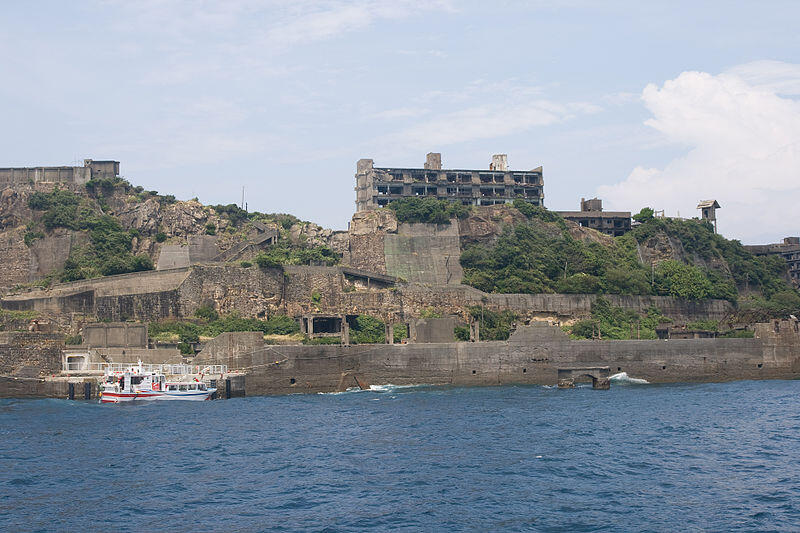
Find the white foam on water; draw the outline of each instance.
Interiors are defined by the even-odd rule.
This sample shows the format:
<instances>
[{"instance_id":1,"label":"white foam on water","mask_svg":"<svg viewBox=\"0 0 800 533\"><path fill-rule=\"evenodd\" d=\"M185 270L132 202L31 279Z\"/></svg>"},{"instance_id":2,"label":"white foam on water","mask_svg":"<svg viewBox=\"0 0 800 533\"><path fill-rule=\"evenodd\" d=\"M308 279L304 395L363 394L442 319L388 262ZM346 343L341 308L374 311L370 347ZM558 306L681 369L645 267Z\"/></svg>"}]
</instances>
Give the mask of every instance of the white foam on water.
<instances>
[{"instance_id":1,"label":"white foam on water","mask_svg":"<svg viewBox=\"0 0 800 533\"><path fill-rule=\"evenodd\" d=\"M370 385L369 390L373 392L392 392L398 390L404 389L408 389L420 387L425 387L426 385L422 384L400 385L388 384L383 385Z\"/></svg>"},{"instance_id":2,"label":"white foam on water","mask_svg":"<svg viewBox=\"0 0 800 533\"><path fill-rule=\"evenodd\" d=\"M614 374L609 377L610 381L616 384L623 384L640 385L649 384L649 381L643 379L630 377L626 372L619 372L621 373Z\"/></svg>"},{"instance_id":3,"label":"white foam on water","mask_svg":"<svg viewBox=\"0 0 800 533\"><path fill-rule=\"evenodd\" d=\"M404 389L408 389L428 386L424 384L400 385L388 384L383 385L370 385L369 389L362 389L358 387L349 387L346 391L332 392L319 392L316 394L329 395L338 395L363 392L369 392L386 393Z\"/></svg>"}]
</instances>

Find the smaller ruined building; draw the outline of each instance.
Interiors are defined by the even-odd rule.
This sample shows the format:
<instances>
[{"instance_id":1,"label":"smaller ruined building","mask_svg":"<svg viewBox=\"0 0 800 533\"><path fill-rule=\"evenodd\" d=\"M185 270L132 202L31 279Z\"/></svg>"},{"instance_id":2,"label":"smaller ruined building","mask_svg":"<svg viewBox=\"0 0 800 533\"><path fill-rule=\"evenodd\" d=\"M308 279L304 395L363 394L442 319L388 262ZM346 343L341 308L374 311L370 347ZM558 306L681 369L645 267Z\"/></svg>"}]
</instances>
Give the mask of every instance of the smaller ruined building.
<instances>
[{"instance_id":1,"label":"smaller ruined building","mask_svg":"<svg viewBox=\"0 0 800 533\"><path fill-rule=\"evenodd\" d=\"M414 197L445 199L460 202L465 205L490 205L510 203L516 198L523 198L535 205L544 205L542 166L529 171L512 171L508 169L507 154L494 154L488 170L442 169L441 153L427 153L425 168L401 168L375 167L372 159L362 159L357 162L356 183L356 212L383 208L395 199Z\"/></svg>"},{"instance_id":2,"label":"smaller ruined building","mask_svg":"<svg viewBox=\"0 0 800 533\"><path fill-rule=\"evenodd\" d=\"M704 200L699 203L697 207L701 212L701 220L706 221L712 224L715 233L717 233L717 228L716 209L722 208L716 200Z\"/></svg>"},{"instance_id":3,"label":"smaller ruined building","mask_svg":"<svg viewBox=\"0 0 800 533\"><path fill-rule=\"evenodd\" d=\"M787 262L788 266L789 274L794 283L800 285L800 237L785 237L782 243L777 243L762 245L748 245L744 248L757 256L776 255L781 257Z\"/></svg>"},{"instance_id":4,"label":"smaller ruined building","mask_svg":"<svg viewBox=\"0 0 800 533\"><path fill-rule=\"evenodd\" d=\"M119 175L120 164L118 161L85 159L82 167L65 166L33 167L0 168L0 186L10 187L38 183L55 183L83 185L93 178L114 177Z\"/></svg>"},{"instance_id":5,"label":"smaller ruined building","mask_svg":"<svg viewBox=\"0 0 800 533\"><path fill-rule=\"evenodd\" d=\"M594 198L587 200L581 197L580 207L580 211L558 211L557 213L565 219L578 223L581 227L588 227L612 236L618 236L622 235L631 229L631 212L604 212L602 206L602 199Z\"/></svg>"}]
</instances>

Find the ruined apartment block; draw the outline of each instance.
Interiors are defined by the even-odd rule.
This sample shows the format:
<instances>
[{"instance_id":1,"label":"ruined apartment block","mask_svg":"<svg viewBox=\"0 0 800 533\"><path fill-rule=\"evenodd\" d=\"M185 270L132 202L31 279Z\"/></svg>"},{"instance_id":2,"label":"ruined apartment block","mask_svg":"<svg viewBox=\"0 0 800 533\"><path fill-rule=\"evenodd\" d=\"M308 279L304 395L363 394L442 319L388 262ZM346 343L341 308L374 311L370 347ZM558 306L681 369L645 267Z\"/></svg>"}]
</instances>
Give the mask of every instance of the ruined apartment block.
<instances>
[{"instance_id":1,"label":"ruined apartment block","mask_svg":"<svg viewBox=\"0 0 800 533\"><path fill-rule=\"evenodd\" d=\"M575 222L582 226L597 230L612 236L618 236L622 235L631 229L631 212L604 212L602 206L602 200L595 198L587 200L581 197L580 207L580 211L558 211L557 213L565 219Z\"/></svg>"},{"instance_id":2,"label":"ruined apartment block","mask_svg":"<svg viewBox=\"0 0 800 533\"><path fill-rule=\"evenodd\" d=\"M507 154L494 154L488 170L442 169L441 153L427 153L425 168L399 168L373 167L373 159L362 159L357 162L356 185L356 211L365 211L384 207L394 200L412 197L426 197L456 201L466 205L490 205L510 203L516 198L522 198L536 205L543 205L543 184L542 167L527 171L513 171L508 169Z\"/></svg>"},{"instance_id":3,"label":"ruined apartment block","mask_svg":"<svg viewBox=\"0 0 800 533\"><path fill-rule=\"evenodd\" d=\"M755 255L760 256L776 255L782 257L787 263L790 277L795 284L800 285L800 237L785 237L782 243L778 243L762 245L745 245L744 248Z\"/></svg>"}]
</instances>

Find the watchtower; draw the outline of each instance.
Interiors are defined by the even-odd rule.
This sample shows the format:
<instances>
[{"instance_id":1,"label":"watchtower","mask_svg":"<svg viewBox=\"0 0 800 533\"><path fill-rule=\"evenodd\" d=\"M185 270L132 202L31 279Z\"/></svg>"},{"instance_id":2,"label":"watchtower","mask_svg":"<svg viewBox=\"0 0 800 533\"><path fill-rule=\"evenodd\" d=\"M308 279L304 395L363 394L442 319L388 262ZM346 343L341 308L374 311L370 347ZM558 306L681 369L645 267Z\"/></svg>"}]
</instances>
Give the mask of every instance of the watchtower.
<instances>
[{"instance_id":1,"label":"watchtower","mask_svg":"<svg viewBox=\"0 0 800 533\"><path fill-rule=\"evenodd\" d=\"M716 200L706 200L700 202L696 208L701 210L701 219L709 222L713 225L715 234L717 231L717 224L715 211L721 207Z\"/></svg>"}]
</instances>

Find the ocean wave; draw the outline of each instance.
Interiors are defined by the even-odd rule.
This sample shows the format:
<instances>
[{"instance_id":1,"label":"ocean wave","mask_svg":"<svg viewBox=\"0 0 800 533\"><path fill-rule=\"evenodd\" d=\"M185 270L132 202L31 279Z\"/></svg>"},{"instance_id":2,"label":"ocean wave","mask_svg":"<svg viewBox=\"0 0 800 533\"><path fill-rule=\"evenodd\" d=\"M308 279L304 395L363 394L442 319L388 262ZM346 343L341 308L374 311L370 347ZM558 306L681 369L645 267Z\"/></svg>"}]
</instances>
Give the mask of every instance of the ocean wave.
<instances>
[{"instance_id":1,"label":"ocean wave","mask_svg":"<svg viewBox=\"0 0 800 533\"><path fill-rule=\"evenodd\" d=\"M616 384L623 384L640 385L649 384L649 381L643 379L630 377L626 372L620 372L610 376L610 381Z\"/></svg>"}]
</instances>

